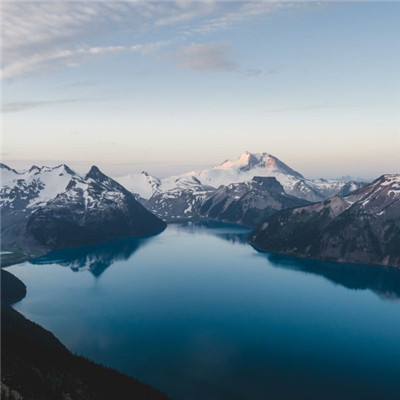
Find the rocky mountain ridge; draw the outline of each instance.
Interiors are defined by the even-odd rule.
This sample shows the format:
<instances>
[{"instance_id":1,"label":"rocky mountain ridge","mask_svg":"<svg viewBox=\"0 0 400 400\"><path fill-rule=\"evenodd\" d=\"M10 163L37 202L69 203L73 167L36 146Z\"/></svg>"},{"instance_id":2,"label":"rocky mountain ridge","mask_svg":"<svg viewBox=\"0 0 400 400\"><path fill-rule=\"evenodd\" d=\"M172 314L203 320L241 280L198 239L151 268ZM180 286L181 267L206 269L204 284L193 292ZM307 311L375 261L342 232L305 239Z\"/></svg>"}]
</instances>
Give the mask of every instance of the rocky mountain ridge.
<instances>
[{"instance_id":1,"label":"rocky mountain ridge","mask_svg":"<svg viewBox=\"0 0 400 400\"><path fill-rule=\"evenodd\" d=\"M273 177L254 177L250 182L234 183L227 186L220 186L202 205L200 211L201 215L209 219L217 219L226 222L239 223L250 227L255 226L264 221L274 213L283 209L296 207L310 203L308 201L286 194L282 185Z\"/></svg>"},{"instance_id":2,"label":"rocky mountain ridge","mask_svg":"<svg viewBox=\"0 0 400 400\"><path fill-rule=\"evenodd\" d=\"M303 257L344 262L376 264L400 267L400 174L382 176L371 183L345 196L336 195L325 201L297 208L284 210L275 214L253 231L250 237L251 243L261 250L278 253Z\"/></svg>"},{"instance_id":3,"label":"rocky mountain ridge","mask_svg":"<svg viewBox=\"0 0 400 400\"><path fill-rule=\"evenodd\" d=\"M287 194L310 201L320 201L338 193L345 194L362 186L361 182L320 179L313 180L306 178L273 155L266 153L252 153L245 151L236 161L226 160L222 163L211 168L198 171L193 171L182 174L161 179L156 178L145 172L141 174L132 174L114 178L119 182L145 200L177 188L187 188L193 183L217 189L222 185L227 186L233 183L250 182L254 176L267 177L275 177L282 186Z\"/></svg>"},{"instance_id":4,"label":"rocky mountain ridge","mask_svg":"<svg viewBox=\"0 0 400 400\"><path fill-rule=\"evenodd\" d=\"M323 179L313 180L307 179L302 175L274 156L267 153L253 153L245 152L236 161L226 160L221 164L208 169L193 171L183 174L160 179L153 177L147 173L129 175L115 179L129 188L146 207L167 222L192 219L201 219L208 218L212 215L214 219L226 220L227 214L219 215L215 212L218 208L212 211L207 209L211 199L220 199L225 194L226 198L223 202L228 202L233 190L233 185L237 185L240 190L242 197L248 191L247 199L256 194L253 190L253 177L268 178L275 178L282 187L286 195L303 200L303 203L292 203L297 206L309 202L321 201L335 194L345 195L363 185L361 182L329 180ZM258 197L258 202L254 199L254 210L247 210L246 225L255 226L259 223L263 213L258 210L267 208L267 204L261 204L267 190L263 190L263 195ZM227 219L231 222L243 223L243 209L235 219L232 215ZM275 205L274 211L287 207L283 203L279 206ZM249 217L254 214L254 218Z\"/></svg>"},{"instance_id":5,"label":"rocky mountain ridge","mask_svg":"<svg viewBox=\"0 0 400 400\"><path fill-rule=\"evenodd\" d=\"M160 232L165 228L166 224L140 204L130 192L117 182L103 174L97 167L93 166L86 176L81 176L65 165L61 165L53 168L47 167L40 168L35 166L24 172L18 172L2 164L1 169L5 172L0 190L0 199L2 223L1 230L2 246L9 248L47 249L79 246L122 236L145 236Z\"/></svg>"}]
</instances>

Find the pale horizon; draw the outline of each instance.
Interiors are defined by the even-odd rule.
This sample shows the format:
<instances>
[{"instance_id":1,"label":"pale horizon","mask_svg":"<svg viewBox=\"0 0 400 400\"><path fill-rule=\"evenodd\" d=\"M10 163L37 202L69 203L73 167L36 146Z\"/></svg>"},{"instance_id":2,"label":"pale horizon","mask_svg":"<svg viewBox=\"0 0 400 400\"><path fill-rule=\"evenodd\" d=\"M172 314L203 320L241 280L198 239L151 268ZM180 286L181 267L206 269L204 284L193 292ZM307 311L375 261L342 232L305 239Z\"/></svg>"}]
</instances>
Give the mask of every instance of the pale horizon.
<instances>
[{"instance_id":1,"label":"pale horizon","mask_svg":"<svg viewBox=\"0 0 400 400\"><path fill-rule=\"evenodd\" d=\"M93 165L97 166L103 173L113 177L118 177L134 173L146 172L156 177L161 179L172 176L210 168L217 166L228 160L234 161L238 159L240 155L245 151L237 155L237 157L225 158L210 164L177 164L165 161L143 163L127 163L105 164L97 162L80 161L76 162L70 162L63 160L31 160L17 161L13 160L9 163L4 163L9 167L20 171L27 170L35 165L39 167L55 167L61 164L65 164L80 174L86 174ZM311 166L309 174L287 162L279 157L277 157L291 168L300 173L306 178L313 179L324 178L328 179L353 178L367 181L371 181L385 174L396 174L400 172L396 171L392 172L384 171L376 176L372 176L357 174L352 174L346 170L343 174L332 172L331 174L321 175L315 172L315 167ZM252 153L264 153L261 151L249 152ZM275 157L276 155L268 153Z\"/></svg>"}]
</instances>

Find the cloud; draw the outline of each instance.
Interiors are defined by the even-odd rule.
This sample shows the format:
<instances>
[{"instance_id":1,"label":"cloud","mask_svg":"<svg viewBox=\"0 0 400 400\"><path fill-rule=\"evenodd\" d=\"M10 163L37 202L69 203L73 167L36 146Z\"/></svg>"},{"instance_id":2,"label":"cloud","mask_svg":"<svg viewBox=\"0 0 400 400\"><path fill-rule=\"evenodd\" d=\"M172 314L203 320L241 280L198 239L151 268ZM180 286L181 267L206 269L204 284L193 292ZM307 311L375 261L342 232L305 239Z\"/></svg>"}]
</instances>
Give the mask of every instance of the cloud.
<instances>
[{"instance_id":1,"label":"cloud","mask_svg":"<svg viewBox=\"0 0 400 400\"><path fill-rule=\"evenodd\" d=\"M116 45L118 46L107 46L103 47L99 46L93 47L81 47L70 50L70 49L59 50L47 52L39 52L22 58L18 58L6 64L2 71L2 77L6 80L30 73L34 73L50 71L58 69L62 67L79 67L82 63L86 61L113 55L124 52L138 52L144 55L148 55L154 53L160 48L167 45L169 42L157 42L153 43L137 44L130 46Z\"/></svg>"},{"instance_id":2,"label":"cloud","mask_svg":"<svg viewBox=\"0 0 400 400\"><path fill-rule=\"evenodd\" d=\"M179 13L179 8L168 2L124 1L93 2L89 1L84 2L74 1L38 2L34 1L22 2L4 2L3 9L3 47L8 50L15 49L19 51L28 50L33 46L39 45L39 48L56 45L70 44L83 39L95 38L100 34L106 35L113 32L117 29L132 32L141 32L150 22L154 23L161 18L174 15Z\"/></svg>"},{"instance_id":3,"label":"cloud","mask_svg":"<svg viewBox=\"0 0 400 400\"><path fill-rule=\"evenodd\" d=\"M266 69L262 68L254 68L246 69L242 71L246 76L251 77L256 77L264 75L270 75L275 74L279 72L281 72L284 67L283 65L273 68Z\"/></svg>"},{"instance_id":4,"label":"cloud","mask_svg":"<svg viewBox=\"0 0 400 400\"><path fill-rule=\"evenodd\" d=\"M129 51L147 56L159 50L167 41L163 42L150 40L137 42L137 34L149 31L160 19L177 15L182 7L162 2L155 3L142 1L124 2L82 2L66 1L62 2L5 2L3 6L3 34L2 38L3 50L3 63L2 76L6 79L69 67L78 67L84 62Z\"/></svg>"},{"instance_id":5,"label":"cloud","mask_svg":"<svg viewBox=\"0 0 400 400\"><path fill-rule=\"evenodd\" d=\"M155 26L173 25L183 23L206 16L215 11L216 11L218 3L217 1L206 1L179 1L175 2L176 7L178 12L170 13L164 17L162 17L155 21ZM171 6L174 3L169 2Z\"/></svg>"},{"instance_id":6,"label":"cloud","mask_svg":"<svg viewBox=\"0 0 400 400\"><path fill-rule=\"evenodd\" d=\"M261 1L239 2L230 10L229 9L222 13L222 15L210 18L200 25L192 30L195 32L200 33L207 33L219 30L224 30L230 28L236 24L250 19L272 13L281 10L282 8L293 7L294 3L290 2Z\"/></svg>"},{"instance_id":7,"label":"cloud","mask_svg":"<svg viewBox=\"0 0 400 400\"><path fill-rule=\"evenodd\" d=\"M2 7L3 17L3 66L2 75L6 79L65 68L78 67L83 63L95 59L128 52L134 52L143 56L155 53L165 46L182 46L180 52L176 53L180 58L180 64L186 68L202 70L213 69L230 70L235 68L235 64L230 57L230 50L227 46L193 45L184 46L189 37L205 35L209 32L228 28L240 22L280 10L283 7L292 7L289 3L271 1L229 2L215 0L195 1L151 1L102 1L24 2L14 1L4 2ZM159 38L163 38L164 44L160 43ZM204 54L204 62L199 58Z\"/></svg>"},{"instance_id":8,"label":"cloud","mask_svg":"<svg viewBox=\"0 0 400 400\"><path fill-rule=\"evenodd\" d=\"M182 68L201 71L216 70L220 70L229 71L237 69L237 64L233 59L231 47L228 43L223 43L213 42L211 43L199 43L201 44L194 43L182 46L178 50L178 55L179 63Z\"/></svg>"},{"instance_id":9,"label":"cloud","mask_svg":"<svg viewBox=\"0 0 400 400\"><path fill-rule=\"evenodd\" d=\"M74 103L78 102L85 101L85 99L65 99L61 100L41 101L30 101L12 102L3 104L2 109L2 113L18 112L25 111L30 109L48 105L63 104Z\"/></svg>"}]
</instances>

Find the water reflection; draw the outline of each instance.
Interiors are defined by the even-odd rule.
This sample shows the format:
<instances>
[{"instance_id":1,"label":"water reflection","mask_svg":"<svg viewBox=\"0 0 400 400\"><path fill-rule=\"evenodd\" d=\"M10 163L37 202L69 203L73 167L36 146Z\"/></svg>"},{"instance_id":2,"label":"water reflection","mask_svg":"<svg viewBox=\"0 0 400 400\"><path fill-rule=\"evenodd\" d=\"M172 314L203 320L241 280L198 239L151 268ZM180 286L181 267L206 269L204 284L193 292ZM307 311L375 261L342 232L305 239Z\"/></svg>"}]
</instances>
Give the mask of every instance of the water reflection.
<instances>
[{"instance_id":1,"label":"water reflection","mask_svg":"<svg viewBox=\"0 0 400 400\"><path fill-rule=\"evenodd\" d=\"M115 262L127 260L141 247L150 242L153 238L149 237L144 239L128 238L122 238L113 240L105 243L76 248L71 249L55 250L45 255L30 261L31 264L39 265L52 264L56 264L70 268L74 271L82 271L87 270L91 272L95 277L99 277L107 268Z\"/></svg>"},{"instance_id":2,"label":"water reflection","mask_svg":"<svg viewBox=\"0 0 400 400\"><path fill-rule=\"evenodd\" d=\"M393 268L388 268L380 266L337 263L312 260L267 253L257 253L261 256L266 258L274 267L289 269L319 275L337 284L353 290L370 290L385 299L398 300L400 296L400 271ZM31 264L41 265L48 264L56 264L70 268L74 271L88 270L96 277L100 276L105 270L115 262L127 260L141 247L149 243L153 239L150 237L145 239L125 238L116 239L106 243L65 250L55 250L43 256L30 261ZM195 222L189 221L184 223L174 224L174 229L182 233L187 233L195 235L204 234L211 235L227 241L233 244L248 245L248 239L249 229L241 226L215 221L205 221Z\"/></svg>"},{"instance_id":3,"label":"water reflection","mask_svg":"<svg viewBox=\"0 0 400 400\"><path fill-rule=\"evenodd\" d=\"M87 267L97 274L117 260L130 260L122 265L117 263L96 281L88 274L72 274L68 269L44 266L36 268L21 263L9 269L28 286L28 296L14 308L51 331L74 352L134 376L167 392L175 399L300 399L398 399L400 362L400 308L361 289L372 290L384 298L398 299L400 292L400 280L398 271L378 267L329 263L258 253L243 240L249 230L236 226L214 223L171 225L159 236L144 240L121 239L108 244L52 253L33 262L37 264L54 263L78 269ZM135 251L149 243L142 251Z\"/></svg>"},{"instance_id":4,"label":"water reflection","mask_svg":"<svg viewBox=\"0 0 400 400\"><path fill-rule=\"evenodd\" d=\"M176 225L178 231L183 231L186 233L197 235L206 233L217 237L225 240L233 244L241 244L248 245L248 236L251 231L251 229L239 225L226 223L218 221L199 221L195 222L189 221L188 222L180 223Z\"/></svg>"},{"instance_id":5,"label":"water reflection","mask_svg":"<svg viewBox=\"0 0 400 400\"><path fill-rule=\"evenodd\" d=\"M273 266L315 274L322 276L332 282L353 290L370 290L385 299L396 300L400 299L400 271L394 268L372 265L347 264L343 263L325 262L321 261L297 258L275 254L259 253L264 257L266 257Z\"/></svg>"}]
</instances>

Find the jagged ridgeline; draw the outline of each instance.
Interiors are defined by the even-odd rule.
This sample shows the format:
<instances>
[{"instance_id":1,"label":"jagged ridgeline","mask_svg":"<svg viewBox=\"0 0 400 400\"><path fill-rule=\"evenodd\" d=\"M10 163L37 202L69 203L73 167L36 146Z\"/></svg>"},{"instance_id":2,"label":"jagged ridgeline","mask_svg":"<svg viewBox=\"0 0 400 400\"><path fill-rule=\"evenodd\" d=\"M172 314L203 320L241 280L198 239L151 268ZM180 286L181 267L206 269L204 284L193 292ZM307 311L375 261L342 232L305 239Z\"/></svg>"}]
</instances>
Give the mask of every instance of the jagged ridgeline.
<instances>
[{"instance_id":1,"label":"jagged ridgeline","mask_svg":"<svg viewBox=\"0 0 400 400\"><path fill-rule=\"evenodd\" d=\"M254 226L264 221L271 215L280 210L299 206L309 204L309 201L286 194L282 185L273 177L254 177L250 182L234 183L226 186L222 185L204 202L199 212L210 219L217 219L228 222L238 223L249 226Z\"/></svg>"},{"instance_id":2,"label":"jagged ridgeline","mask_svg":"<svg viewBox=\"0 0 400 400\"><path fill-rule=\"evenodd\" d=\"M226 160L221 164L208 169L193 171L184 174L161 179L152 176L146 172L114 178L129 190L149 209L157 215L167 221L194 219L213 219L244 224L253 228L261 221L273 213L285 208L323 200L335 194L345 195L363 185L363 183L350 180L343 181L320 179L312 180L305 177L274 156L267 153L254 153L245 152L235 161ZM267 177L276 178L276 184L266 179L262 185L257 179ZM273 186L279 184L278 190Z\"/></svg>"},{"instance_id":3,"label":"jagged ridgeline","mask_svg":"<svg viewBox=\"0 0 400 400\"><path fill-rule=\"evenodd\" d=\"M26 249L30 251L72 247L104 241L116 237L139 237L158 233L165 228L165 222L187 220L210 219L243 224L253 228L276 212L287 208L291 208L326 199L333 194L343 195L362 186L360 182L341 182L333 180L310 180L267 152L254 154L246 152L235 161L226 160L221 164L211 168L162 179L155 178L145 172L112 179L93 167L86 176L81 176L64 164L53 168L34 166L27 171L20 172L1 164L2 178L0 197L2 216L1 236L3 249Z\"/></svg>"},{"instance_id":4,"label":"jagged ridgeline","mask_svg":"<svg viewBox=\"0 0 400 400\"><path fill-rule=\"evenodd\" d=\"M285 210L278 212L254 230L250 237L251 242L259 249L271 252L318 259L359 263L388 265L400 268L400 174L395 175L384 175L367 185L345 196L335 196L325 201L298 208Z\"/></svg>"},{"instance_id":5,"label":"jagged ridgeline","mask_svg":"<svg viewBox=\"0 0 400 400\"><path fill-rule=\"evenodd\" d=\"M166 224L137 201L133 195L121 185L101 172L97 167L93 166L85 176L81 176L64 164L53 168L33 166L29 171L19 172L1 164L3 181L0 193L2 214L2 224L1 231L3 248L20 248L31 250L74 247L108 240L115 237L141 237L159 233L165 228Z\"/></svg>"}]
</instances>

